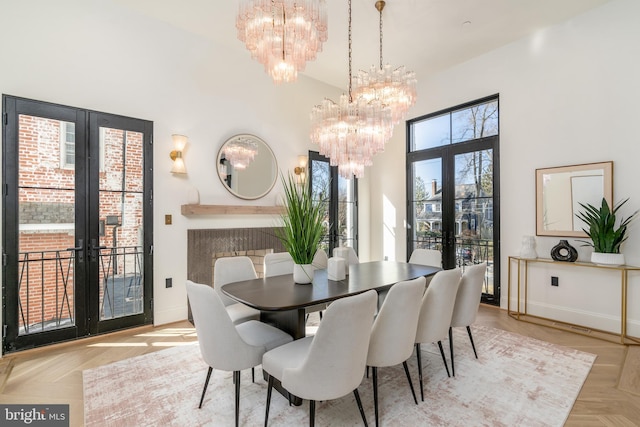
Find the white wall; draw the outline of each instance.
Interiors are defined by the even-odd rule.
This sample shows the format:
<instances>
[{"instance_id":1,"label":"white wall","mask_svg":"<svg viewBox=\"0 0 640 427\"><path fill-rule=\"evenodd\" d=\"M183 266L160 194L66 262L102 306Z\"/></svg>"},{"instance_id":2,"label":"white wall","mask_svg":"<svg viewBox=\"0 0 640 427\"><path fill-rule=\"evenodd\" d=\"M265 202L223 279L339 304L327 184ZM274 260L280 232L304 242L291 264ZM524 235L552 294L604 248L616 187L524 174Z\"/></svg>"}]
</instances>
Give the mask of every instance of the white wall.
<instances>
[{"instance_id":1,"label":"white wall","mask_svg":"<svg viewBox=\"0 0 640 427\"><path fill-rule=\"evenodd\" d=\"M237 49L229 50L107 2L77 0L41 1L3 2L0 15L0 39L4 40L0 60L0 93L150 120L154 122L154 322L160 324L185 319L187 314L185 289L186 269L187 229L257 226L272 226L278 222L275 216L219 216L188 218L180 215L180 205L186 203L188 190L193 186L199 189L202 204L275 204L275 194L281 190L280 182L266 198L253 202L241 201L226 191L216 175L216 158L218 150L225 140L237 133L250 133L260 137L272 147L282 171L292 170L297 164L297 156L315 148L309 141L309 115L311 108L325 97L337 98L341 91L302 76L295 84L275 86L239 40ZM185 177L171 176L169 153L172 148L171 136L174 132L186 135L190 138L183 157L189 174ZM164 289L164 278L173 277L174 288ZM173 225L164 225L164 214L173 215ZM213 21L211 25L235 25Z\"/></svg>"},{"instance_id":2,"label":"white wall","mask_svg":"<svg viewBox=\"0 0 640 427\"><path fill-rule=\"evenodd\" d=\"M535 235L535 169L539 168L613 160L614 164L614 200L631 197L625 216L640 207L640 192L637 187L640 150L636 128L640 90L640 58L637 54L640 43L640 26L636 23L640 12L640 2L633 0L617 0L561 24L462 64L432 78L418 81L418 101L413 111L415 117L496 93L500 94L500 178L502 274L502 306L506 308L507 256L519 254L522 235ZM533 280L538 292L529 296L539 312L581 322L610 327L610 318L619 317L619 275L577 274L577 269L559 271L561 286L550 289L549 278L552 272L539 271L539 278ZM370 187L381 189L371 194L371 224L372 258L379 258L395 251L396 258L406 260L405 193L405 174L401 173L405 165L404 129L397 128L394 139L383 155L376 158L369 179L377 181ZM622 246L628 264L640 265L640 219L631 227L629 240ZM632 332L640 336L640 274L634 274L636 281L630 285L630 312ZM537 237L538 255L548 258L550 250L561 238ZM581 260L589 260L589 249L570 239L579 250Z\"/></svg>"}]
</instances>

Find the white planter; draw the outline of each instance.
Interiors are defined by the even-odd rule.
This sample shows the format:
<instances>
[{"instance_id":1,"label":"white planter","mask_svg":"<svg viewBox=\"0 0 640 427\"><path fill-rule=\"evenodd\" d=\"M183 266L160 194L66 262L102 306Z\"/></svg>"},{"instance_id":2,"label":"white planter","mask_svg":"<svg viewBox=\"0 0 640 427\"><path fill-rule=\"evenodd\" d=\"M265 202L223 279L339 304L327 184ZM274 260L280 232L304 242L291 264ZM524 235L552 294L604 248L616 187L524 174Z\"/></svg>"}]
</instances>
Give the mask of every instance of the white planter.
<instances>
[{"instance_id":1,"label":"white planter","mask_svg":"<svg viewBox=\"0 0 640 427\"><path fill-rule=\"evenodd\" d=\"M591 262L595 264L604 265L610 265L615 266L620 265L624 265L625 261L624 254L618 253L605 253L593 252L591 256Z\"/></svg>"},{"instance_id":2,"label":"white planter","mask_svg":"<svg viewBox=\"0 0 640 427\"><path fill-rule=\"evenodd\" d=\"M312 264L294 264L293 274L294 282L298 284L311 284L313 279L315 270Z\"/></svg>"}]
</instances>

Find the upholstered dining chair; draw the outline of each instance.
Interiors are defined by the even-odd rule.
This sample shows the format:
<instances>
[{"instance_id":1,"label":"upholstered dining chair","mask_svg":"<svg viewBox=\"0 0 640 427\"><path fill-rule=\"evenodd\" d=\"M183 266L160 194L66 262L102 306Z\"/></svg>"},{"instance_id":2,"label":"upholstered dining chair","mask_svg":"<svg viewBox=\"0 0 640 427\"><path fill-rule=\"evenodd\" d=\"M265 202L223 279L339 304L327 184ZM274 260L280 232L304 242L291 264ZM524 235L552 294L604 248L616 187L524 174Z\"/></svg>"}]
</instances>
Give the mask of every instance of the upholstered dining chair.
<instances>
[{"instance_id":1,"label":"upholstered dining chair","mask_svg":"<svg viewBox=\"0 0 640 427\"><path fill-rule=\"evenodd\" d=\"M214 288L225 306L228 313L234 324L239 324L249 320L259 320L260 316L260 311L239 302L227 296L222 293L222 287L226 284L239 281L256 279L257 275L253 263L249 257L245 256L239 256L235 257L225 257L217 259L214 266Z\"/></svg>"},{"instance_id":2,"label":"upholstered dining chair","mask_svg":"<svg viewBox=\"0 0 640 427\"><path fill-rule=\"evenodd\" d=\"M442 255L440 251L432 249L414 249L408 262L412 264L417 264L438 267L442 267Z\"/></svg>"},{"instance_id":3,"label":"upholstered dining chair","mask_svg":"<svg viewBox=\"0 0 640 427\"><path fill-rule=\"evenodd\" d=\"M359 258L354 248L349 246L341 246L333 249L332 255L335 257L341 257L345 259L349 264L359 264Z\"/></svg>"},{"instance_id":4,"label":"upholstered dining chair","mask_svg":"<svg viewBox=\"0 0 640 427\"><path fill-rule=\"evenodd\" d=\"M448 337L448 331L450 326L457 292L461 276L461 271L459 267L455 269L440 271L434 275L422 298L421 306L415 341L422 402L424 400L422 366L420 344L425 343L437 342L448 376L450 375L446 359L441 341Z\"/></svg>"},{"instance_id":5,"label":"upholstered dining chair","mask_svg":"<svg viewBox=\"0 0 640 427\"><path fill-rule=\"evenodd\" d=\"M202 357L209 366L199 405L201 409L213 368L232 372L235 386L235 426L239 425L240 371L245 369L252 368L260 364L264 353L282 345L289 343L293 340L291 336L276 328L258 321L251 320L238 325L234 325L224 305L216 292L209 286L187 281L186 286L188 298L190 302L199 345Z\"/></svg>"},{"instance_id":6,"label":"upholstered dining chair","mask_svg":"<svg viewBox=\"0 0 640 427\"><path fill-rule=\"evenodd\" d=\"M459 284L450 327L449 330L449 338L452 375L455 376L454 353L452 327L466 327L473 351L476 359L478 358L470 326L475 322L481 298L483 285L487 267L487 262L466 267Z\"/></svg>"},{"instance_id":7,"label":"upholstered dining chair","mask_svg":"<svg viewBox=\"0 0 640 427\"><path fill-rule=\"evenodd\" d=\"M315 269L326 269L328 264L328 256L326 252L322 249L318 249L314 255L313 259L312 264Z\"/></svg>"},{"instance_id":8,"label":"upholstered dining chair","mask_svg":"<svg viewBox=\"0 0 640 427\"><path fill-rule=\"evenodd\" d=\"M263 261L264 273L264 277L269 277L289 274L293 274L294 263L293 259L288 252L280 252L276 253L266 254ZM326 304L319 304L305 308L306 318L307 321L310 313L319 312L320 319L322 320L322 311L326 309Z\"/></svg>"},{"instance_id":9,"label":"upholstered dining chair","mask_svg":"<svg viewBox=\"0 0 640 427\"><path fill-rule=\"evenodd\" d=\"M264 270L264 277L269 277L289 274L293 274L294 264L292 256L287 252L279 252L275 253L265 254L263 262Z\"/></svg>"},{"instance_id":10,"label":"upholstered dining chair","mask_svg":"<svg viewBox=\"0 0 640 427\"><path fill-rule=\"evenodd\" d=\"M402 363L415 403L418 403L406 361L410 358L413 351L421 305L421 298L424 292L426 283L425 277L420 277L415 279L394 284L388 292L384 302L377 315L373 325L367 358L367 366L372 367L372 374L374 398L374 403L376 427L379 423L378 387L377 374L378 367L385 367L394 366Z\"/></svg>"},{"instance_id":11,"label":"upholstered dining chair","mask_svg":"<svg viewBox=\"0 0 640 427\"><path fill-rule=\"evenodd\" d=\"M360 294L335 300L328 308L315 336L306 337L292 342L265 353L262 360L262 370L268 374L268 385L265 418L265 427L268 422L271 395L274 379L281 381L282 386L291 394L310 401L310 427L315 425L315 402L336 399L353 391L363 422L367 425L366 419L357 388L363 379L376 304L376 292L371 290Z\"/></svg>"}]
</instances>

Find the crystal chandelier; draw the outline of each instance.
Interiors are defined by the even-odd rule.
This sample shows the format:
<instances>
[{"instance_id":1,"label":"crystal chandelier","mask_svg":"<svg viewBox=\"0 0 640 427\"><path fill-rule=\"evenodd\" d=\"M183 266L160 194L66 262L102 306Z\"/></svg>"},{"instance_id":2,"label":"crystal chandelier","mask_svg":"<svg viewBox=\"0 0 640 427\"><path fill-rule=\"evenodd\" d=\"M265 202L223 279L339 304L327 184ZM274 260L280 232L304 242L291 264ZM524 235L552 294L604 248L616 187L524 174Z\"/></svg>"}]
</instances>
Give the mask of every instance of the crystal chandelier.
<instances>
[{"instance_id":1,"label":"crystal chandelier","mask_svg":"<svg viewBox=\"0 0 640 427\"><path fill-rule=\"evenodd\" d=\"M351 0L349 0L348 26L349 66L349 94L341 96L337 104L330 100L325 98L320 105L316 105L311 111L311 140L319 145L319 153L330 158L330 166L338 166L339 175L349 180L353 176L360 179L364 174L364 167L372 165L372 157L384 149L384 145L391 136L393 126L390 108L386 107L377 99L367 100L361 97L354 99L352 95L352 65Z\"/></svg>"},{"instance_id":2,"label":"crystal chandelier","mask_svg":"<svg viewBox=\"0 0 640 427\"><path fill-rule=\"evenodd\" d=\"M380 49L379 68L372 66L369 72L359 71L356 76L354 84L354 96L358 97L362 97L366 100L378 99L385 105L391 108L393 124L396 125L405 119L408 109L414 105L416 101L416 82L415 73L410 71L406 71L404 65L394 69L388 64L383 65L383 30L382 11L385 6L385 1L376 1L375 6L379 13L379 45Z\"/></svg>"},{"instance_id":3,"label":"crystal chandelier","mask_svg":"<svg viewBox=\"0 0 640 427\"><path fill-rule=\"evenodd\" d=\"M257 60L265 67L265 71L271 76L276 84L295 81L299 71L303 71L307 61L315 60L318 52L322 51L322 45L327 39L327 17L325 0L241 0L236 22L238 38L245 43L247 48L251 53L251 57Z\"/></svg>"},{"instance_id":4,"label":"crystal chandelier","mask_svg":"<svg viewBox=\"0 0 640 427\"><path fill-rule=\"evenodd\" d=\"M258 151L258 147L255 141L243 138L239 138L228 145L225 148L224 154L234 168L241 170L246 168L254 159Z\"/></svg>"}]
</instances>

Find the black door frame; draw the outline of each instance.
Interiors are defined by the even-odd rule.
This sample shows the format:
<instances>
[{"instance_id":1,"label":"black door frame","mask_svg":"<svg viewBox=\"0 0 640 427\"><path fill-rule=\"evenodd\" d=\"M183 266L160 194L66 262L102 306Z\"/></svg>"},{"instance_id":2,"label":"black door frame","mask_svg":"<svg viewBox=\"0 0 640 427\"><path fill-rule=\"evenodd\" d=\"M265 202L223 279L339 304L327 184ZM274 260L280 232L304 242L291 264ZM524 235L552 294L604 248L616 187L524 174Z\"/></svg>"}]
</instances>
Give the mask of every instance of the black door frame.
<instances>
[{"instance_id":1,"label":"black door frame","mask_svg":"<svg viewBox=\"0 0 640 427\"><path fill-rule=\"evenodd\" d=\"M328 237L329 247L329 251L328 255L331 256L332 250L340 245L340 236L338 230L339 202L339 192L338 185L339 175L337 166L329 166L330 179L329 198L329 208L330 228ZM354 224L355 233L353 237L353 248L358 254L358 190L357 179L353 176L353 186L355 209L353 220ZM330 164L330 159L322 155L315 151L308 151L309 182L313 189L313 180L312 165L314 161Z\"/></svg>"},{"instance_id":2,"label":"black door frame","mask_svg":"<svg viewBox=\"0 0 640 427\"><path fill-rule=\"evenodd\" d=\"M3 185L2 225L3 235L2 313L3 329L3 353L15 351L143 324L151 324L153 317L152 305L153 297L153 234L152 177L153 161L152 144L153 126L152 122L7 95L3 95L3 157L2 161ZM23 114L75 123L76 142L75 187L75 228L76 252L74 266L74 325L64 328L19 335L18 327L19 273L19 203L17 191L19 182L18 142L19 118ZM123 126L125 130L144 132L144 248L144 288L145 302L142 314L105 321L99 321L99 303L98 262L91 259L92 249L88 236L99 236L98 205L98 185L99 156L89 156L89 143L95 151L99 145L95 135L89 135L90 126L109 124ZM93 173L95 177L89 177L89 173Z\"/></svg>"},{"instance_id":3,"label":"black door frame","mask_svg":"<svg viewBox=\"0 0 640 427\"><path fill-rule=\"evenodd\" d=\"M413 196L412 191L414 186L409 181L414 179L412 168L414 162L438 158L442 159L442 257L443 269L456 268L455 233L455 160L456 155L490 149L492 150L493 171L493 237L494 263L493 267L494 283L494 295L482 294L483 302L496 305L500 305L500 196L499 131L498 135L475 139L465 142L445 145L417 151L411 151L412 123L470 107L490 101L499 101L498 94L486 97L410 120L406 122L407 148L406 175L407 179L406 191L407 211L407 219L409 226L414 227L415 223L412 204ZM414 248L414 241L409 234L414 232L409 228L406 243L408 260Z\"/></svg>"}]
</instances>

